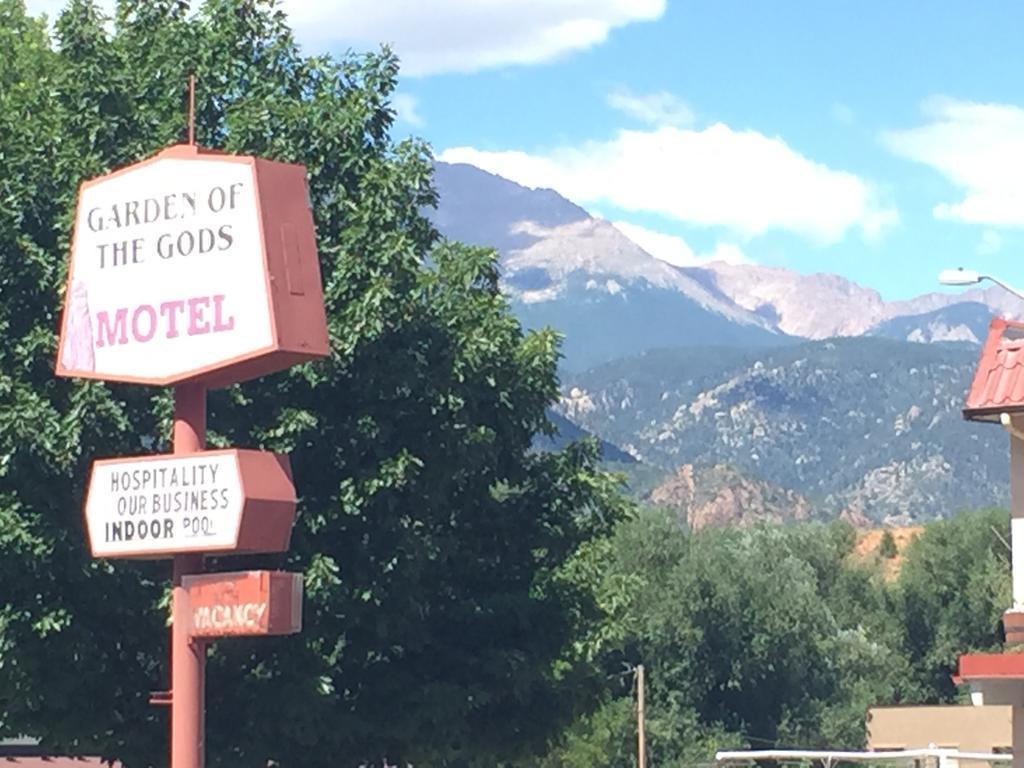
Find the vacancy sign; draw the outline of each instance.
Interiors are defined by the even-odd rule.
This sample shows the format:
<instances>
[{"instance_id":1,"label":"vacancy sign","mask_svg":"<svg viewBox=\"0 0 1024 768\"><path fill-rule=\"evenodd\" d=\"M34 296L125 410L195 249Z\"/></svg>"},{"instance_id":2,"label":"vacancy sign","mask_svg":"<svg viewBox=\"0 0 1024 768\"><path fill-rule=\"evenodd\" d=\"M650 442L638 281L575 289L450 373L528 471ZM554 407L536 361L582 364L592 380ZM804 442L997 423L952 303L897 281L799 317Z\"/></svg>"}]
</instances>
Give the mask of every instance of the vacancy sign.
<instances>
[{"instance_id":1,"label":"vacancy sign","mask_svg":"<svg viewBox=\"0 0 1024 768\"><path fill-rule=\"evenodd\" d=\"M220 385L268 373L327 353L327 335L314 230L303 168L244 156L209 153L190 146L178 146L138 164L83 184L79 195L57 365L59 375L162 385L202 379Z\"/></svg>"},{"instance_id":2,"label":"vacancy sign","mask_svg":"<svg viewBox=\"0 0 1024 768\"><path fill-rule=\"evenodd\" d=\"M233 449L198 453L96 461L93 466L84 510L92 553L96 557L165 557L184 552L273 552L287 550L297 501L286 456L265 452Z\"/></svg>"},{"instance_id":3,"label":"vacancy sign","mask_svg":"<svg viewBox=\"0 0 1024 768\"><path fill-rule=\"evenodd\" d=\"M183 578L183 585L187 591L192 622L190 632L193 637L210 637L294 634L301 630L303 574L265 571L245 571L187 576Z\"/></svg>"}]
</instances>

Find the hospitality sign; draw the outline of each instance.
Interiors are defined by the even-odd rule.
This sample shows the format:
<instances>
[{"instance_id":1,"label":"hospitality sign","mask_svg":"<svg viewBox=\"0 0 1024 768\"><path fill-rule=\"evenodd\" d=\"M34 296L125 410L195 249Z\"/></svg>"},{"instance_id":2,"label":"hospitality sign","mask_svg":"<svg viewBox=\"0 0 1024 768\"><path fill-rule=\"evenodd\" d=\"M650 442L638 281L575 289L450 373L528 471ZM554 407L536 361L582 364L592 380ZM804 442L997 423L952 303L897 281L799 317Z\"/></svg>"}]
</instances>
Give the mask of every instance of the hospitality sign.
<instances>
[{"instance_id":1,"label":"hospitality sign","mask_svg":"<svg viewBox=\"0 0 1024 768\"><path fill-rule=\"evenodd\" d=\"M95 557L161 557L183 552L276 551L286 549L295 507L295 496L286 457L257 451L230 450L99 461L94 463L84 509L92 552Z\"/></svg>"}]
</instances>

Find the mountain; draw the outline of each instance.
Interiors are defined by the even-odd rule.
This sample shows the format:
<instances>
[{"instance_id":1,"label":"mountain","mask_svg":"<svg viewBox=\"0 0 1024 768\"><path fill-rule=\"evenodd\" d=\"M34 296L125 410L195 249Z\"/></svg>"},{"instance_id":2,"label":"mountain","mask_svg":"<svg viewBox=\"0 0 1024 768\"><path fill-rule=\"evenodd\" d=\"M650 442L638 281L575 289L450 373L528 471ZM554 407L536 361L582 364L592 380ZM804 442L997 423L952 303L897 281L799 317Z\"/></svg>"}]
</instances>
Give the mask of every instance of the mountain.
<instances>
[{"instance_id":1,"label":"mountain","mask_svg":"<svg viewBox=\"0 0 1024 768\"><path fill-rule=\"evenodd\" d=\"M716 289L738 305L771 321L779 330L794 336L813 339L860 335L879 322L885 314L885 304L878 292L858 285L837 275L827 274L802 275L787 269L746 264L733 265L716 262L702 267L686 268L686 272L710 288Z\"/></svg>"},{"instance_id":2,"label":"mountain","mask_svg":"<svg viewBox=\"0 0 1024 768\"><path fill-rule=\"evenodd\" d=\"M684 464L725 464L807 498L825 516L839 515L893 524L945 516L963 508L1007 503L1008 471L1006 436L999 427L964 422L959 412L976 363L977 349L959 345L910 344L882 338L865 337L804 343L775 349L700 348L655 350L566 377L558 411L587 430L619 446L642 461L671 471Z\"/></svg>"},{"instance_id":3,"label":"mountain","mask_svg":"<svg viewBox=\"0 0 1024 768\"><path fill-rule=\"evenodd\" d=\"M540 239L524 231L514 231L516 224L531 221L536 227L553 228L592 218L585 210L549 189L531 189L467 164L435 162L433 181L439 197L439 207L426 212L438 230L448 238L471 244L492 247L506 254L526 247Z\"/></svg>"},{"instance_id":4,"label":"mountain","mask_svg":"<svg viewBox=\"0 0 1024 768\"><path fill-rule=\"evenodd\" d=\"M978 345L986 338L993 310L988 306L979 302L962 302L921 314L899 316L881 323L868 331L870 335L923 343L950 342L964 342Z\"/></svg>"},{"instance_id":5,"label":"mountain","mask_svg":"<svg viewBox=\"0 0 1024 768\"><path fill-rule=\"evenodd\" d=\"M565 335L562 349L564 370L579 370L658 347L686 345L705 340L715 344L749 347L773 346L790 342L787 337L750 324L735 322L721 313L709 309L675 290L655 286L642 279L623 286L612 276L579 271L566 277L559 297L546 301L529 302L513 300L513 309L527 328L553 327Z\"/></svg>"},{"instance_id":6,"label":"mountain","mask_svg":"<svg viewBox=\"0 0 1024 768\"><path fill-rule=\"evenodd\" d=\"M435 179L440 201L436 210L427 212L442 235L471 244L498 248L501 255L502 285L524 325L531 328L550 326L565 332L565 368L578 369L661 346L692 343L697 333L705 342L727 345L759 346L786 343L789 339L769 321L747 310L679 269L651 256L608 222L592 216L550 190L532 190L468 165L435 163Z\"/></svg>"},{"instance_id":7,"label":"mountain","mask_svg":"<svg viewBox=\"0 0 1024 768\"><path fill-rule=\"evenodd\" d=\"M927 342L957 340L977 343L984 335L986 313L1024 316L1024 303L998 287L959 294L931 293L904 301L884 301L878 292L834 274L803 274L777 267L717 262L681 268L654 258L610 223L594 216L550 189L531 189L469 165L435 163L439 207L427 212L442 235L472 244L493 247L500 251L504 290L526 327L552 326L566 333L564 368L575 371L660 347L702 344L736 346L773 346L806 339L876 335Z\"/></svg>"},{"instance_id":8,"label":"mountain","mask_svg":"<svg viewBox=\"0 0 1024 768\"><path fill-rule=\"evenodd\" d=\"M548 415L557 432L553 437L537 437L538 447L548 450L557 450L572 442L594 436L559 413L551 411ZM631 455L614 445L598 438L602 461L625 465L637 464L637 460Z\"/></svg>"},{"instance_id":9,"label":"mountain","mask_svg":"<svg viewBox=\"0 0 1024 768\"><path fill-rule=\"evenodd\" d=\"M877 292L834 274L805 275L777 267L717 263L681 268L656 259L610 224L548 189L530 189L468 165L435 164L439 208L426 212L444 236L500 250L503 290L526 327L551 326L565 333L562 398L557 408L561 434L555 444L589 432L603 440L604 459L628 476L633 493L672 505L694 525L840 516L861 525L902 523L947 515L961 508L1007 502L1006 437L998 427L964 423L959 412L991 314L1022 315L1024 303L1000 288L923 295L906 301L885 301Z\"/></svg>"},{"instance_id":10,"label":"mountain","mask_svg":"<svg viewBox=\"0 0 1024 768\"><path fill-rule=\"evenodd\" d=\"M889 336L905 328L906 334L898 337L914 341L968 341L978 344L984 338L991 315L1024 316L1024 303L998 287L958 294L930 293L905 301L884 301L879 293L837 275L824 273L804 275L783 268L715 262L701 267L684 268L685 272L738 305L772 322L778 330L788 335L810 339L855 336L871 333Z\"/></svg>"},{"instance_id":11,"label":"mountain","mask_svg":"<svg viewBox=\"0 0 1024 768\"><path fill-rule=\"evenodd\" d=\"M753 478L728 465L718 465L702 467L687 464L682 466L650 494L650 502L674 510L682 523L695 532L706 527L747 526L765 522L778 523L811 519L811 504L800 495L763 480Z\"/></svg>"}]
</instances>

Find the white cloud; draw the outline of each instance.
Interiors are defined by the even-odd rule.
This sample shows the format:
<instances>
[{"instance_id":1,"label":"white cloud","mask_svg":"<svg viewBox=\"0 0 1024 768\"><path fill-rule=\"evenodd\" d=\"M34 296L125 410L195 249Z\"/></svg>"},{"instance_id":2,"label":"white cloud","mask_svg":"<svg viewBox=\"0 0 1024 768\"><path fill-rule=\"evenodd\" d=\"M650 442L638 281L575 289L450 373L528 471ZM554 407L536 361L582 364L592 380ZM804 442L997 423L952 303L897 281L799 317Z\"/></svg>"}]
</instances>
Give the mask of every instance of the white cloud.
<instances>
[{"instance_id":1,"label":"white cloud","mask_svg":"<svg viewBox=\"0 0 1024 768\"><path fill-rule=\"evenodd\" d=\"M411 126L416 127L420 127L424 125L424 121L418 110L418 103L416 98L410 94L402 93L395 93L391 98L391 104L395 111L397 120L402 121Z\"/></svg>"},{"instance_id":2,"label":"white cloud","mask_svg":"<svg viewBox=\"0 0 1024 768\"><path fill-rule=\"evenodd\" d=\"M666 9L665 0L284 0L280 2L299 41L316 52L375 49L383 43L391 44L402 60L402 75L421 76L449 72L466 72L517 64L537 64L603 43L613 29L631 23L658 19ZM32 14L48 13L53 19L68 0L27 0L27 7ZM100 4L109 14L114 5L113 0L101 0Z\"/></svg>"},{"instance_id":3,"label":"white cloud","mask_svg":"<svg viewBox=\"0 0 1024 768\"><path fill-rule=\"evenodd\" d=\"M630 23L658 19L664 12L667 0L466 0L289 0L283 4L300 39L321 49L351 47L364 49L390 42L401 58L403 75L421 76L447 72L468 72L515 64L538 64L571 52L584 50L604 42L613 29Z\"/></svg>"},{"instance_id":4,"label":"white cloud","mask_svg":"<svg viewBox=\"0 0 1024 768\"><path fill-rule=\"evenodd\" d=\"M716 261L720 261L732 264L747 264L751 263L736 244L718 242L711 253L698 256L681 237L664 233L624 221L615 221L612 225L651 255L663 261L676 266L697 266Z\"/></svg>"},{"instance_id":5,"label":"white cloud","mask_svg":"<svg viewBox=\"0 0 1024 768\"><path fill-rule=\"evenodd\" d=\"M699 261L690 246L680 237L655 231L642 226L622 221L616 221L612 224L628 238L649 254L665 262L678 266L695 266Z\"/></svg>"},{"instance_id":6,"label":"white cloud","mask_svg":"<svg viewBox=\"0 0 1024 768\"><path fill-rule=\"evenodd\" d=\"M695 117L690 107L673 94L663 91L643 95L631 93L628 89L620 88L607 94L607 102L609 106L642 122L654 126L670 126L685 127L693 124Z\"/></svg>"},{"instance_id":7,"label":"white cloud","mask_svg":"<svg viewBox=\"0 0 1024 768\"><path fill-rule=\"evenodd\" d=\"M723 262L734 265L743 264L749 264L753 263L742 251L737 245L730 243L717 243L713 252L704 258L704 262Z\"/></svg>"},{"instance_id":8,"label":"white cloud","mask_svg":"<svg viewBox=\"0 0 1024 768\"><path fill-rule=\"evenodd\" d=\"M882 140L894 153L936 169L963 192L961 200L938 203L933 211L936 218L997 226L1024 226L1024 113L1024 109L1010 105L979 103L934 97L923 104L923 113L929 122L916 128L883 133Z\"/></svg>"},{"instance_id":9,"label":"white cloud","mask_svg":"<svg viewBox=\"0 0 1024 768\"><path fill-rule=\"evenodd\" d=\"M880 208L866 214L860 225L863 238L870 243L877 243L885 233L898 224L900 220L898 212L895 208Z\"/></svg>"},{"instance_id":10,"label":"white cloud","mask_svg":"<svg viewBox=\"0 0 1024 768\"><path fill-rule=\"evenodd\" d=\"M999 233L993 230L985 230L978 245L976 250L979 255L992 255L1002 250L1003 240Z\"/></svg>"},{"instance_id":11,"label":"white cloud","mask_svg":"<svg viewBox=\"0 0 1024 768\"><path fill-rule=\"evenodd\" d=\"M450 148L440 154L441 161L466 162L529 187L552 187L577 204L610 204L622 210L654 213L688 224L725 227L746 238L773 230L789 231L821 243L837 242L851 229L858 229L864 237L874 237L898 219L897 211L882 206L871 186L854 174L833 169L802 156L778 138L770 138L754 131L736 131L720 123L701 130L684 130L668 126L650 131L622 131L611 140L588 142L578 147L561 147L541 155L517 151L483 151L470 147Z\"/></svg>"}]
</instances>

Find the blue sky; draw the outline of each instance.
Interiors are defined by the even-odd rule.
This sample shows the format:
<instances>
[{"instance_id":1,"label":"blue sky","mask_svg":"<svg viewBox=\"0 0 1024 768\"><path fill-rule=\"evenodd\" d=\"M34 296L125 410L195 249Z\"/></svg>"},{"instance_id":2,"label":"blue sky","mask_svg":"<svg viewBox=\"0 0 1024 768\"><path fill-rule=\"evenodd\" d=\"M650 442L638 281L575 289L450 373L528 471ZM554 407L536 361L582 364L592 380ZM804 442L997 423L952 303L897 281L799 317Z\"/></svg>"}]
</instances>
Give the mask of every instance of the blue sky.
<instances>
[{"instance_id":1,"label":"blue sky","mask_svg":"<svg viewBox=\"0 0 1024 768\"><path fill-rule=\"evenodd\" d=\"M308 51L362 49L389 40L403 59L396 132L425 137L443 160L467 161L531 186L549 186L614 223L656 255L684 264L720 257L813 272L835 272L879 290L888 300L936 290L935 274L944 267L967 266L1024 286L1024 96L1022 92L1024 5L1012 2L934 3L692 0L287 0L283 4ZM45 10L57 0L29 0L30 9Z\"/></svg>"},{"instance_id":2,"label":"blue sky","mask_svg":"<svg viewBox=\"0 0 1024 768\"><path fill-rule=\"evenodd\" d=\"M836 214L842 205L808 178L805 190L786 190L795 180L778 178L779 194L789 194L814 217L839 216L842 232L820 233L784 213L764 225L745 225L743 209L730 216L659 211L601 197L579 201L602 216L682 238L697 258L713 254L719 244L733 245L750 261L808 271L834 271L877 289L888 299L935 290L935 274L943 267L965 265L1023 284L1020 228L1024 221L1024 199L1017 215L936 216L936 206L962 203L973 191L996 195L1019 180L1024 148L1024 114L1014 114L1022 102L1020 29L1024 27L1024 6L1009 2L929 5L881 2L670 2L656 20L632 22L611 30L606 41L541 64L500 67L469 74L447 74L403 79L402 92L414 98L421 123L412 128L431 142L445 158L474 160L521 181L549 184L572 196L578 190L552 173L517 173L517 158L449 151L462 146L490 153L514 150L541 157L594 142L612 142L621 130L657 131L658 122L646 124L609 104L609 94L669 94L689 109L694 119L682 129L699 135L717 126L779 140L796 155L832 171L852 174L869 188L879 231L864 233L859 211ZM749 168L727 170L732 186L754 185L758 190L746 206L772 206L772 170L788 176L786 163L756 167L762 158L755 148L746 159ZM977 150L977 189L944 167L943 156ZM669 196L674 188L654 155L636 153L636 162L650 162L636 173ZM989 156L989 133L1008 134L1007 179L984 180L1001 169ZM1009 108L1008 114L975 115L971 104L997 104ZM700 147L704 151L730 152L731 141ZM928 137L927 128L948 127L944 137ZM915 143L936 145L915 153Z\"/></svg>"}]
</instances>

